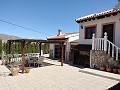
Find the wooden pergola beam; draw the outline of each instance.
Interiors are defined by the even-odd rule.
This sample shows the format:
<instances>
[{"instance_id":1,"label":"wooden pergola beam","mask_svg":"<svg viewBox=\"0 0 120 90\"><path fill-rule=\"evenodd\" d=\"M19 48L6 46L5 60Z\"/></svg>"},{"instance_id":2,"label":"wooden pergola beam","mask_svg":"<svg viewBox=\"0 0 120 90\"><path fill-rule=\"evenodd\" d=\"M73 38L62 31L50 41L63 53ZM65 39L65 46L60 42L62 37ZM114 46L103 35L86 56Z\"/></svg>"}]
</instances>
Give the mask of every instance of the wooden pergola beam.
<instances>
[{"instance_id":1,"label":"wooden pergola beam","mask_svg":"<svg viewBox=\"0 0 120 90\"><path fill-rule=\"evenodd\" d=\"M65 40L43 40L31 39L18 39L14 40L9 40L7 41L14 42L20 42L24 41L29 42L33 42L46 43L61 43L67 41Z\"/></svg>"}]
</instances>

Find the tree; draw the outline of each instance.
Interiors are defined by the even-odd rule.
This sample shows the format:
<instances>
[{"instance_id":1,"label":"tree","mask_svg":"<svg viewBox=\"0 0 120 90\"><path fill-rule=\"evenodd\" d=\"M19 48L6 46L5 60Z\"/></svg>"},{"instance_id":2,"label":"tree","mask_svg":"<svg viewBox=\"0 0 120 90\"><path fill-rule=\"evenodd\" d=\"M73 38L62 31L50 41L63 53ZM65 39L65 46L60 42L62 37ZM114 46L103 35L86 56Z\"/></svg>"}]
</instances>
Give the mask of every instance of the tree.
<instances>
[{"instance_id":1,"label":"tree","mask_svg":"<svg viewBox=\"0 0 120 90\"><path fill-rule=\"evenodd\" d=\"M0 38L0 60L2 57L2 40Z\"/></svg>"},{"instance_id":2,"label":"tree","mask_svg":"<svg viewBox=\"0 0 120 90\"><path fill-rule=\"evenodd\" d=\"M35 46L35 53L39 53L39 44L36 43Z\"/></svg>"},{"instance_id":3,"label":"tree","mask_svg":"<svg viewBox=\"0 0 120 90\"><path fill-rule=\"evenodd\" d=\"M4 41L2 48L2 50L6 52L6 43Z\"/></svg>"},{"instance_id":4,"label":"tree","mask_svg":"<svg viewBox=\"0 0 120 90\"><path fill-rule=\"evenodd\" d=\"M42 49L44 54L45 54L49 53L49 44L46 43L42 45Z\"/></svg>"},{"instance_id":5,"label":"tree","mask_svg":"<svg viewBox=\"0 0 120 90\"><path fill-rule=\"evenodd\" d=\"M18 51L18 43L15 43L15 52L17 55Z\"/></svg>"},{"instance_id":6,"label":"tree","mask_svg":"<svg viewBox=\"0 0 120 90\"><path fill-rule=\"evenodd\" d=\"M18 43L18 52L17 50L18 54L21 54L21 43Z\"/></svg>"}]
</instances>

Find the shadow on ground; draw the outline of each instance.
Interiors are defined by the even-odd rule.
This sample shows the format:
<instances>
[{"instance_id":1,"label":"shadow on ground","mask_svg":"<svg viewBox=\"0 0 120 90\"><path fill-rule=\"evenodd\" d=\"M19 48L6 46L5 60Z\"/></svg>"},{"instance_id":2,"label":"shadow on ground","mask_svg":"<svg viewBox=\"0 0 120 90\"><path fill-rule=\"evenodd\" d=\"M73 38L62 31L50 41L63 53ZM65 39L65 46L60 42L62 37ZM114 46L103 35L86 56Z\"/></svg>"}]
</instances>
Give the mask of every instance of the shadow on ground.
<instances>
[{"instance_id":1,"label":"shadow on ground","mask_svg":"<svg viewBox=\"0 0 120 90\"><path fill-rule=\"evenodd\" d=\"M114 86L108 89L109 90L120 90L120 83L119 83Z\"/></svg>"},{"instance_id":2,"label":"shadow on ground","mask_svg":"<svg viewBox=\"0 0 120 90\"><path fill-rule=\"evenodd\" d=\"M64 63L74 67L77 67L82 69L83 68L89 68L87 67L76 64L73 64L72 61L64 61ZM61 62L61 59L55 58L46 57L46 58L58 61L59 62ZM62 66L60 65L55 65L58 66Z\"/></svg>"},{"instance_id":3,"label":"shadow on ground","mask_svg":"<svg viewBox=\"0 0 120 90\"><path fill-rule=\"evenodd\" d=\"M81 69L88 68L88 67L77 64L73 64L72 61L65 61L64 63L74 67L77 67Z\"/></svg>"},{"instance_id":4,"label":"shadow on ground","mask_svg":"<svg viewBox=\"0 0 120 90\"><path fill-rule=\"evenodd\" d=\"M48 62L43 62L43 67L48 66L54 65L56 64L46 63Z\"/></svg>"},{"instance_id":5,"label":"shadow on ground","mask_svg":"<svg viewBox=\"0 0 120 90\"><path fill-rule=\"evenodd\" d=\"M43 64L41 66L40 64L38 68L38 66L39 65L34 66L34 64L31 64L30 67L30 69L39 68L42 67L50 66L55 65L47 62L43 62ZM29 66L25 66L28 67L29 67Z\"/></svg>"},{"instance_id":6,"label":"shadow on ground","mask_svg":"<svg viewBox=\"0 0 120 90\"><path fill-rule=\"evenodd\" d=\"M58 61L62 61L58 58L57 58L45 57L45 58Z\"/></svg>"},{"instance_id":7,"label":"shadow on ground","mask_svg":"<svg viewBox=\"0 0 120 90\"><path fill-rule=\"evenodd\" d=\"M37 66L39 65L33 66L35 65L33 64L30 65L30 69L32 69L37 68L44 67L53 65L55 65L47 62L43 62L43 64L41 66L40 64L39 67ZM5 65L10 71L11 66L14 66L10 64L9 65ZM22 65L20 63L19 67L21 71L22 69ZM29 67L29 65L25 65L25 67ZM16 63L15 65L17 65Z\"/></svg>"}]
</instances>

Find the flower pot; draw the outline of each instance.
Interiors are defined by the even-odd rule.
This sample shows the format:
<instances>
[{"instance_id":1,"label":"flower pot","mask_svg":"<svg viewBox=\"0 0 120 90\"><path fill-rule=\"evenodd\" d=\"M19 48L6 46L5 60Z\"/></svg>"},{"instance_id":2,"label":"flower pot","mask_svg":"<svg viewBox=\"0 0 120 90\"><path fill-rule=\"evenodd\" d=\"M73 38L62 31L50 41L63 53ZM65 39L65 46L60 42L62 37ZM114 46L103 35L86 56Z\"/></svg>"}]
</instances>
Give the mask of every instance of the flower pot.
<instances>
[{"instance_id":1,"label":"flower pot","mask_svg":"<svg viewBox=\"0 0 120 90\"><path fill-rule=\"evenodd\" d=\"M30 68L25 67L25 73L29 73L30 72Z\"/></svg>"},{"instance_id":2,"label":"flower pot","mask_svg":"<svg viewBox=\"0 0 120 90\"><path fill-rule=\"evenodd\" d=\"M100 70L104 71L106 69L104 68L106 67L102 66L101 65Z\"/></svg>"},{"instance_id":3,"label":"flower pot","mask_svg":"<svg viewBox=\"0 0 120 90\"><path fill-rule=\"evenodd\" d=\"M114 73L117 73L117 69L115 67L113 70Z\"/></svg>"},{"instance_id":4,"label":"flower pot","mask_svg":"<svg viewBox=\"0 0 120 90\"><path fill-rule=\"evenodd\" d=\"M7 61L6 60L2 60L2 65L6 65L7 63Z\"/></svg>"},{"instance_id":5,"label":"flower pot","mask_svg":"<svg viewBox=\"0 0 120 90\"><path fill-rule=\"evenodd\" d=\"M120 69L117 69L119 74L120 74Z\"/></svg>"},{"instance_id":6,"label":"flower pot","mask_svg":"<svg viewBox=\"0 0 120 90\"><path fill-rule=\"evenodd\" d=\"M11 72L12 76L14 76L18 75L19 70L19 66L17 65L16 65L11 68Z\"/></svg>"},{"instance_id":7,"label":"flower pot","mask_svg":"<svg viewBox=\"0 0 120 90\"><path fill-rule=\"evenodd\" d=\"M112 70L109 66L108 68L107 66L106 71L111 72Z\"/></svg>"}]
</instances>

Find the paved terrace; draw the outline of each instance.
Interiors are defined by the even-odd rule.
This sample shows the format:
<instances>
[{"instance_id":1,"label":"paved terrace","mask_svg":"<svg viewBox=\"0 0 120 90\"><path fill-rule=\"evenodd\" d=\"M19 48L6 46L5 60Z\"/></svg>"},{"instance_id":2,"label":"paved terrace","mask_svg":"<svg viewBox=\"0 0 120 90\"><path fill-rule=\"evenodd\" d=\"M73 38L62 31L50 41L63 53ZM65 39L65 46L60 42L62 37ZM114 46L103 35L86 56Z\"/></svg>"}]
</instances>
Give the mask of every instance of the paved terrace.
<instances>
[{"instance_id":1,"label":"paved terrace","mask_svg":"<svg viewBox=\"0 0 120 90\"><path fill-rule=\"evenodd\" d=\"M42 67L32 68L30 72L31 73L26 74L22 74L20 73L16 76L9 76L10 72L4 65L0 65L0 90L104 90L109 88L115 85L119 82L120 76L120 75L116 74L109 73L85 68L82 69L77 67L71 66L67 64L64 64L64 66L60 67L61 63L56 60L45 59L46 65L45 65Z\"/></svg>"}]
</instances>

